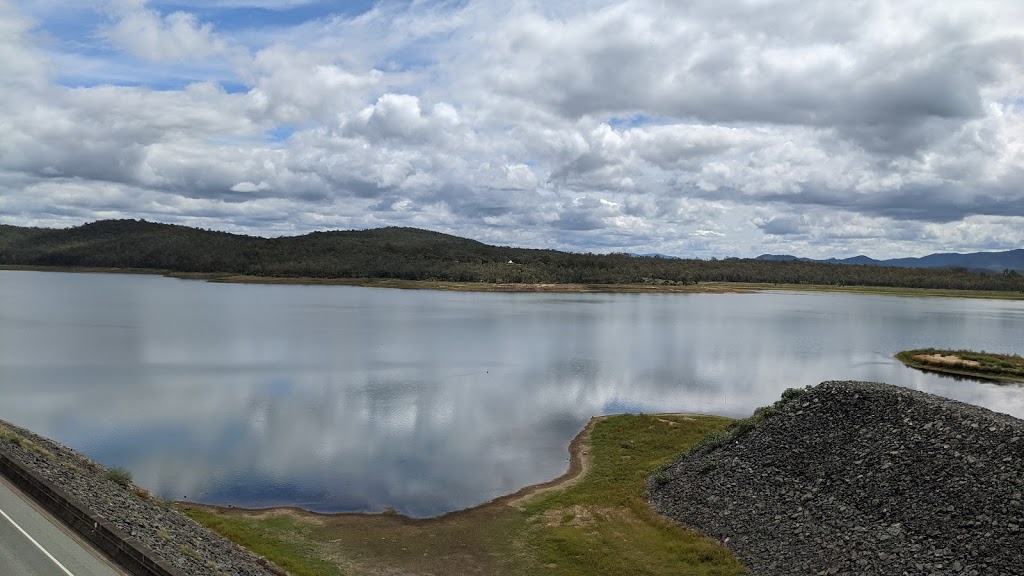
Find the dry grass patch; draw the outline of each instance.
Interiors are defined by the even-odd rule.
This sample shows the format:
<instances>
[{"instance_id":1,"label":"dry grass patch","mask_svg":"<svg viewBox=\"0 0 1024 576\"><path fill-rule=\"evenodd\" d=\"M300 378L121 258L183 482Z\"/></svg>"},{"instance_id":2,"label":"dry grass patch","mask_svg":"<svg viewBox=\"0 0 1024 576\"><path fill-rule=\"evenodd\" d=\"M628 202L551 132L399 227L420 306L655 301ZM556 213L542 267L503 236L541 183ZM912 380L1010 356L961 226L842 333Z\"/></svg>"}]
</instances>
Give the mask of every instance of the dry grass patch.
<instances>
[{"instance_id":1,"label":"dry grass patch","mask_svg":"<svg viewBox=\"0 0 1024 576\"><path fill-rule=\"evenodd\" d=\"M951 355L945 356L941 354L934 354L930 355L922 354L914 355L914 359L927 363L946 365L961 365L971 367L976 367L981 365L980 362L973 360L967 360L955 355Z\"/></svg>"},{"instance_id":2,"label":"dry grass patch","mask_svg":"<svg viewBox=\"0 0 1024 576\"><path fill-rule=\"evenodd\" d=\"M23 436L15 431L4 425L0 424L0 440L17 444L24 449L33 451L52 461L56 461L56 456L42 445L30 439Z\"/></svg>"},{"instance_id":3,"label":"dry grass patch","mask_svg":"<svg viewBox=\"0 0 1024 576\"><path fill-rule=\"evenodd\" d=\"M1024 356L1009 354L1001 354L963 350L943 350L929 348L898 352L894 357L912 368L963 377L1000 382L1024 382Z\"/></svg>"}]
</instances>

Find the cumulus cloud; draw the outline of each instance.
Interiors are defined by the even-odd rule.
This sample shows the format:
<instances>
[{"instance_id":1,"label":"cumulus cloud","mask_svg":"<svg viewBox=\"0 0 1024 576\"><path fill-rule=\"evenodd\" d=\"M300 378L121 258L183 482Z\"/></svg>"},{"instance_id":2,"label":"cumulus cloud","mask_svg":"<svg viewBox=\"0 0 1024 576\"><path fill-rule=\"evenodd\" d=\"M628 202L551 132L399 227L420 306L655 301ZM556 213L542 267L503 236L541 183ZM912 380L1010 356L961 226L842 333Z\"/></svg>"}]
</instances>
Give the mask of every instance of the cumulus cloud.
<instances>
[{"instance_id":1,"label":"cumulus cloud","mask_svg":"<svg viewBox=\"0 0 1024 576\"><path fill-rule=\"evenodd\" d=\"M784 0L744 3L624 0L561 4L531 2L379 3L360 14L326 13L285 25L265 14L306 4L303 0L146 3L140 0L114 0L98 16L96 28L71 33L48 22L55 14L0 0L0 68L6 87L0 102L0 177L1 221L22 224L74 224L101 217L143 217L260 234L396 224L420 226L496 242L577 250L649 252L700 256L798 252L812 256L864 252L877 257L920 254L938 250L1006 249L1021 246L1024 209L1024 6L1007 1L809 3ZM106 38L104 49L82 49L82 38Z\"/></svg>"},{"instance_id":2,"label":"cumulus cloud","mask_svg":"<svg viewBox=\"0 0 1024 576\"><path fill-rule=\"evenodd\" d=\"M244 71L253 85L249 92L249 113L272 121L290 124L313 122L325 122L332 127L341 115L350 113L379 90L387 86L384 73L376 69L360 70L347 69L345 63L330 56L303 51L291 46L273 45L259 51Z\"/></svg>"},{"instance_id":3,"label":"cumulus cloud","mask_svg":"<svg viewBox=\"0 0 1024 576\"><path fill-rule=\"evenodd\" d=\"M413 95L388 93L381 96L373 106L366 107L347 122L345 127L350 133L362 135L372 141L398 139L407 142L413 141L422 142L438 139L458 126L459 120L457 111L450 105L445 103L436 104L428 111L422 110L419 98Z\"/></svg>"},{"instance_id":4,"label":"cumulus cloud","mask_svg":"<svg viewBox=\"0 0 1024 576\"><path fill-rule=\"evenodd\" d=\"M0 75L4 78L5 92L9 92L7 98L0 98L0 106L8 110L15 104L12 91L17 90L38 90L45 87L51 68L51 64L44 54L34 48L35 40L33 30L34 22L18 10L11 0L0 0Z\"/></svg>"},{"instance_id":5,"label":"cumulus cloud","mask_svg":"<svg viewBox=\"0 0 1024 576\"><path fill-rule=\"evenodd\" d=\"M212 23L202 22L191 12L177 11L164 15L156 10L146 7L144 0L118 0L113 3L114 23L104 30L105 36L116 46L146 60L161 61L201 60L228 52L232 43L214 31Z\"/></svg>"},{"instance_id":6,"label":"cumulus cloud","mask_svg":"<svg viewBox=\"0 0 1024 576\"><path fill-rule=\"evenodd\" d=\"M674 118L697 118L707 123L752 122L829 128L867 148L890 152L912 152L935 134L983 114L983 90L998 83L1002 73L1021 57L1020 27L992 21L993 10L1019 23L1024 14L1007 2L991 3L978 12L921 2L904 3L896 10L883 3L853 2L842 5L784 1L723 4L719 2L665 3L639 1L620 2L570 18L525 10L507 14L479 58L488 65L481 81L492 83L500 93L544 105L566 117L599 116L634 110Z\"/></svg>"}]
</instances>

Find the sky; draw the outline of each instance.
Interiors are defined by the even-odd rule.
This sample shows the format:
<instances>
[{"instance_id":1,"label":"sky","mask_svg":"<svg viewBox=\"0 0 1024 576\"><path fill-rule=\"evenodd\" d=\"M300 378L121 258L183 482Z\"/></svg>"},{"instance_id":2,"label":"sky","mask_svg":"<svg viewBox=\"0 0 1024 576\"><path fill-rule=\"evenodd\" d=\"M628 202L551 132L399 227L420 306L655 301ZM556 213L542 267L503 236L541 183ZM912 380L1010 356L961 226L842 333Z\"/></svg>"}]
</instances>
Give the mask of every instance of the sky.
<instances>
[{"instance_id":1,"label":"sky","mask_svg":"<svg viewBox=\"0 0 1024 576\"><path fill-rule=\"evenodd\" d=\"M1017 0L737 0L525 1L107 0L85 2L0 0L0 223L63 228L106 218L134 218L265 236L296 235L316 230L414 226L505 245L575 251L656 253L699 258L787 253L811 257L866 255L879 258L1024 248L1024 3Z\"/></svg>"}]
</instances>

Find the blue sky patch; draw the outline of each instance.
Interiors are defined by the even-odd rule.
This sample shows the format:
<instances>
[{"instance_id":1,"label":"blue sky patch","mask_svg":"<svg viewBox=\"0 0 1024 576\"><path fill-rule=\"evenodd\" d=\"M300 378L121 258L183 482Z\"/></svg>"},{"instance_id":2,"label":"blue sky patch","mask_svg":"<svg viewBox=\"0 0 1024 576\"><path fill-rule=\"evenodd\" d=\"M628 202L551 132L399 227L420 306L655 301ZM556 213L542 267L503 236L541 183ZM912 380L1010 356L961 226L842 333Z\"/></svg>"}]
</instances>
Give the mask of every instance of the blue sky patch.
<instances>
[{"instance_id":1,"label":"blue sky patch","mask_svg":"<svg viewBox=\"0 0 1024 576\"><path fill-rule=\"evenodd\" d=\"M671 123L665 119L641 114L636 114L628 117L613 117L608 120L608 124L613 128L618 129L626 129L640 127L644 126L659 125Z\"/></svg>"},{"instance_id":2,"label":"blue sky patch","mask_svg":"<svg viewBox=\"0 0 1024 576\"><path fill-rule=\"evenodd\" d=\"M295 126L287 125L282 125L266 131L267 138L272 142L281 142L287 140L296 130Z\"/></svg>"},{"instance_id":3,"label":"blue sky patch","mask_svg":"<svg viewBox=\"0 0 1024 576\"><path fill-rule=\"evenodd\" d=\"M374 6L374 2L367 1L341 2L316 2L284 9L275 9L244 7L232 8L220 8L214 5L200 4L185 6L181 2L158 3L151 5L164 13L184 10L195 14L200 20L212 23L216 29L223 31L231 31L258 28L288 27L336 15L355 16L365 12Z\"/></svg>"}]
</instances>

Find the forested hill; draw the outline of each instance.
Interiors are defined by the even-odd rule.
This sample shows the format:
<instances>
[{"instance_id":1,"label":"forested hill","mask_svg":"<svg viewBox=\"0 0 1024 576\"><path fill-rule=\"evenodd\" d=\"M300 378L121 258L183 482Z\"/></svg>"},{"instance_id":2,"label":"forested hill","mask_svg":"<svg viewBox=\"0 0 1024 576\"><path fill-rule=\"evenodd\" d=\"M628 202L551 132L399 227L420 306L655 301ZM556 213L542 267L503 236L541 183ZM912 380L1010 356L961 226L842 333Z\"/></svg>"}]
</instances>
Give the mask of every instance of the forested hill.
<instances>
[{"instance_id":1,"label":"forested hill","mask_svg":"<svg viewBox=\"0 0 1024 576\"><path fill-rule=\"evenodd\" d=\"M67 229L26 228L0 225L0 264L66 267L142 268L179 272L224 273L279 277L346 278L381 278L498 283L683 284L702 282L741 282L879 286L1024 291L1024 276L1016 273L981 274L962 269L933 269L829 264L803 261L773 261L750 259L701 260L639 257L622 254L598 255L492 246L450 235L410 228L383 228L375 230L318 232L296 237L261 238L132 220L106 220Z\"/></svg>"}]
</instances>

